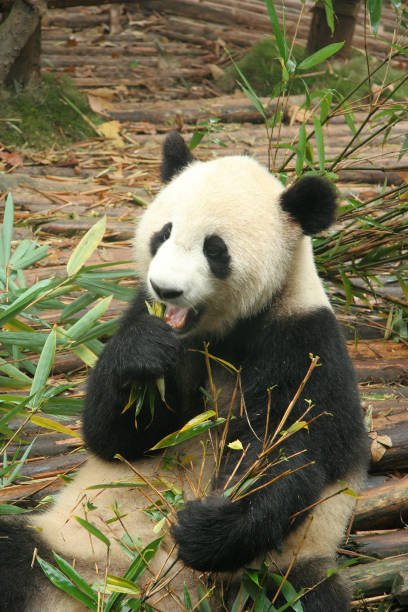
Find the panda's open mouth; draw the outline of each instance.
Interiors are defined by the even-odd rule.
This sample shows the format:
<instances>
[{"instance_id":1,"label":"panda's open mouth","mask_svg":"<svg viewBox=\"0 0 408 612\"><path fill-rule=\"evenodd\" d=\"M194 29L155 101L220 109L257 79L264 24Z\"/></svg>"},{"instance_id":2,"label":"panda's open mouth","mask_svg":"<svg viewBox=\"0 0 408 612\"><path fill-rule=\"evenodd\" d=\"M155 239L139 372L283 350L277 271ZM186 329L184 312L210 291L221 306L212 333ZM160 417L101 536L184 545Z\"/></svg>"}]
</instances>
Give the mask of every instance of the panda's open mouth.
<instances>
[{"instance_id":1,"label":"panda's open mouth","mask_svg":"<svg viewBox=\"0 0 408 612\"><path fill-rule=\"evenodd\" d=\"M164 321L172 327L176 331L184 333L190 330L196 323L200 315L200 310L194 309L191 307L180 307L173 305L167 305L164 315Z\"/></svg>"}]
</instances>

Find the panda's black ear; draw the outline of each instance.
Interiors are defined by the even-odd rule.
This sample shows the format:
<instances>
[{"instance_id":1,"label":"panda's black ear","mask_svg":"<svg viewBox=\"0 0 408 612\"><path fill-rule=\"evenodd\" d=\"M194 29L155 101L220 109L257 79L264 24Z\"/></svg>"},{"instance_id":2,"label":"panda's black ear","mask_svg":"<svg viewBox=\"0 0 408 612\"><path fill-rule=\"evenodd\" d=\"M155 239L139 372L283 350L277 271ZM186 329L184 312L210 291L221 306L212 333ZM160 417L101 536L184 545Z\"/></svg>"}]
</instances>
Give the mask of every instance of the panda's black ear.
<instances>
[{"instance_id":1,"label":"panda's black ear","mask_svg":"<svg viewBox=\"0 0 408 612\"><path fill-rule=\"evenodd\" d=\"M329 227L333 222L335 218L336 202L336 193L334 188L329 181L323 178L315 176L308 176L301 179L292 186L284 191L281 197L281 205L283 209L290 214L292 218L300 224L304 234L309 235L317 233Z\"/></svg>"},{"instance_id":2,"label":"panda's black ear","mask_svg":"<svg viewBox=\"0 0 408 612\"><path fill-rule=\"evenodd\" d=\"M172 178L187 166L194 159L184 140L178 132L173 131L168 134L164 142L162 162L160 172L162 181L165 183L169 182Z\"/></svg>"}]
</instances>

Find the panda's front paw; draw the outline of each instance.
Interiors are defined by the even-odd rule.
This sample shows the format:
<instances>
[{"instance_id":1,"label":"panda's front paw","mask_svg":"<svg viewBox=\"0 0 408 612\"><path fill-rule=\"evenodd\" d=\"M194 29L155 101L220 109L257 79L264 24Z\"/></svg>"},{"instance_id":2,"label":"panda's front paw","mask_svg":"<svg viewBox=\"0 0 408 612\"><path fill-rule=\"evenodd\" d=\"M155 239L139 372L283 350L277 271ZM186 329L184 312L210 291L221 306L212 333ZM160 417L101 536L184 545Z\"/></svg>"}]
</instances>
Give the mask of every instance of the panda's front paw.
<instances>
[{"instance_id":1,"label":"panda's front paw","mask_svg":"<svg viewBox=\"0 0 408 612\"><path fill-rule=\"evenodd\" d=\"M113 348L112 363L117 383L122 386L135 381L142 381L153 380L163 376L173 368L177 362L180 343L179 339L168 324L156 317L147 314L144 326L140 326L135 330L123 330L113 338L114 344Z\"/></svg>"},{"instance_id":2,"label":"panda's front paw","mask_svg":"<svg viewBox=\"0 0 408 612\"><path fill-rule=\"evenodd\" d=\"M178 557L188 566L199 571L232 571L238 569L253 559L257 552L255 543L251 535L247 505L240 502L232 503L229 499L214 496L198 500L187 502L186 507L177 514L178 524L172 528L172 533L178 548Z\"/></svg>"}]
</instances>

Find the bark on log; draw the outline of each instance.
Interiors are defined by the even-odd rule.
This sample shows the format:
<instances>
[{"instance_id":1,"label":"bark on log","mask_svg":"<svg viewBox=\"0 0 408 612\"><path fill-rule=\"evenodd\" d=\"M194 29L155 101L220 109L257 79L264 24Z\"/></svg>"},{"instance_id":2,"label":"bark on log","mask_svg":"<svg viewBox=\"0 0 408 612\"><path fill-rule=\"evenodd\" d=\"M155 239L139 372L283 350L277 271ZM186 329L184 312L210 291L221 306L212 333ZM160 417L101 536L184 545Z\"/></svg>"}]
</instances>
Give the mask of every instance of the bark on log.
<instances>
[{"instance_id":1,"label":"bark on log","mask_svg":"<svg viewBox=\"0 0 408 612\"><path fill-rule=\"evenodd\" d=\"M61 221L56 220L46 223L40 224L40 231L45 233L58 235L71 236L87 231L93 225L93 221L79 220L68 221L60 220ZM109 231L105 236L105 240L110 241L123 241L132 240L134 233L134 227L130 226L127 227L120 223L111 223L109 226Z\"/></svg>"},{"instance_id":2,"label":"bark on log","mask_svg":"<svg viewBox=\"0 0 408 612\"><path fill-rule=\"evenodd\" d=\"M387 361L371 360L358 360L353 363L356 371L359 382L380 382L384 383L395 382L405 383L408 382L408 360L404 359L399 360L391 360Z\"/></svg>"},{"instance_id":3,"label":"bark on log","mask_svg":"<svg viewBox=\"0 0 408 612\"><path fill-rule=\"evenodd\" d=\"M110 112L109 116L120 121L147 122L155 124L162 123L166 123L166 125L177 125L176 121L176 117L181 117L184 124L194 125L199 122L208 119L208 111L204 109L195 108L185 108L181 107L157 109L151 109L147 108L143 110L119 111ZM237 105L232 104L227 106L221 106L218 108L212 107L211 112L211 116L225 123L242 123L246 122L255 123L263 123L263 119L259 112L250 104L244 105L241 104ZM269 107L268 112L272 113L275 108Z\"/></svg>"},{"instance_id":4,"label":"bark on log","mask_svg":"<svg viewBox=\"0 0 408 612\"><path fill-rule=\"evenodd\" d=\"M398 480L394 479L382 485L365 490L361 493L358 501L353 523L353 530L358 531L365 531L373 529L390 529L402 527L408 521L408 476Z\"/></svg>"},{"instance_id":5,"label":"bark on log","mask_svg":"<svg viewBox=\"0 0 408 612\"><path fill-rule=\"evenodd\" d=\"M79 6L96 6L110 4L127 4L122 0L48 0L48 8L67 8ZM128 3L131 4L131 2Z\"/></svg>"},{"instance_id":6,"label":"bark on log","mask_svg":"<svg viewBox=\"0 0 408 612\"><path fill-rule=\"evenodd\" d=\"M234 6L224 6L213 3L204 4L198 0L173 0L169 2L166 0L145 0L143 4L147 8L155 10L167 12L204 21L213 21L216 23L236 23L244 26L248 28L253 27L257 28L261 32L266 32L270 33L271 27L267 15L262 15L252 11L237 8Z\"/></svg>"},{"instance_id":7,"label":"bark on log","mask_svg":"<svg viewBox=\"0 0 408 612\"><path fill-rule=\"evenodd\" d=\"M352 534L349 538L347 548L360 554L381 559L402 554L408 554L408 531L404 529L400 529L382 533Z\"/></svg>"},{"instance_id":8,"label":"bark on log","mask_svg":"<svg viewBox=\"0 0 408 612\"><path fill-rule=\"evenodd\" d=\"M0 503L10 503L15 502L19 505L22 505L22 500L29 499L30 502L38 498L40 499L47 495L56 493L61 489L64 483L59 477L58 479L47 482L33 482L28 484L8 486L0 491Z\"/></svg>"},{"instance_id":9,"label":"bark on log","mask_svg":"<svg viewBox=\"0 0 408 612\"><path fill-rule=\"evenodd\" d=\"M348 183L352 182L355 183L378 184L382 185L386 179L388 184L398 186L404 184L404 179L396 172L386 172L379 170L372 170L366 171L362 170L344 169L338 172L339 180L343 183Z\"/></svg>"},{"instance_id":10,"label":"bark on log","mask_svg":"<svg viewBox=\"0 0 408 612\"><path fill-rule=\"evenodd\" d=\"M390 591L395 578L400 571L406 571L408 568L408 555L399 555L399 556L382 560L356 565L342 570L342 575L352 582L354 592L357 596L361 592L368 596L380 594Z\"/></svg>"},{"instance_id":11,"label":"bark on log","mask_svg":"<svg viewBox=\"0 0 408 612\"><path fill-rule=\"evenodd\" d=\"M35 73L29 71L39 66L39 54L37 58L32 57L27 63L27 57L30 58L34 52L39 50L40 22L40 17L46 8L45 0L38 0L30 2L26 2L23 0L15 0L7 19L0 25L0 88L4 86L10 78L23 78L23 85L27 85ZM24 59L19 59L28 44L27 52L28 54ZM12 74L15 67L16 73Z\"/></svg>"},{"instance_id":12,"label":"bark on log","mask_svg":"<svg viewBox=\"0 0 408 612\"><path fill-rule=\"evenodd\" d=\"M36 479L53 477L58 475L67 471L72 471L80 466L85 461L86 456L80 453L73 453L75 454L59 455L52 457L40 458L25 462L25 463L19 472L20 477L31 477Z\"/></svg>"}]
</instances>

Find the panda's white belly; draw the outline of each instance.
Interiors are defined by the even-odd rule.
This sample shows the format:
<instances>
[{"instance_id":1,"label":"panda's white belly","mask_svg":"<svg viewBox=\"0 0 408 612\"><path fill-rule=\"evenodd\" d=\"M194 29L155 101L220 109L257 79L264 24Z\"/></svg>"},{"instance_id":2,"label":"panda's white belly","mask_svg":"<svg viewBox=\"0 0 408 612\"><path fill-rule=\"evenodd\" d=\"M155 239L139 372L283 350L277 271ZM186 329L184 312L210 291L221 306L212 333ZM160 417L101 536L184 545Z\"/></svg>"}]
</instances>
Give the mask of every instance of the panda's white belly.
<instances>
[{"instance_id":1,"label":"panda's white belly","mask_svg":"<svg viewBox=\"0 0 408 612\"><path fill-rule=\"evenodd\" d=\"M273 551L268 554L268 561L273 568L283 571L292 563L294 559L298 562L305 561L315 558L332 558L334 568L337 549L343 539L356 502L356 497L353 493L358 494L361 488L365 477L364 472L358 469L358 472L349 474L342 482L329 485L322 492L320 500L309 513L305 513L305 519L289 535L284 541L281 552ZM339 493L344 489L349 489L350 491Z\"/></svg>"},{"instance_id":2,"label":"panda's white belly","mask_svg":"<svg viewBox=\"0 0 408 612\"><path fill-rule=\"evenodd\" d=\"M105 462L91 455L75 478L63 490L50 510L40 515L33 515L30 520L32 526L40 531L41 537L49 548L71 563L90 584L103 581L106 574L123 576L131 561L118 542L126 533L138 539L144 547L167 531L170 523L166 521L160 530L153 531L157 524L143 511L160 501L162 493L167 489L182 490L184 501L208 494L215 465L211 442L206 443L205 461L202 457L206 437L196 438L167 450L167 462L163 462L159 456L140 460L133 464L136 473L126 464ZM170 612L182 609L179 602L183 600L183 587L185 583L189 589L192 600L196 599L199 575L177 562L164 577L162 581L157 581L175 561L174 543L167 532L158 550L138 584L145 589L158 592L147 600L155 609ZM45 587L47 592L39 592L27 612L81 612L87 608L50 585ZM95 526L110 540L110 547L91 534L74 517L82 517ZM93 485L107 485L118 481L131 482L138 486L89 489ZM176 510L170 507L168 517L174 522ZM120 520L116 520L112 507L117 506ZM159 588L159 584L167 583L172 576L171 583Z\"/></svg>"}]
</instances>

